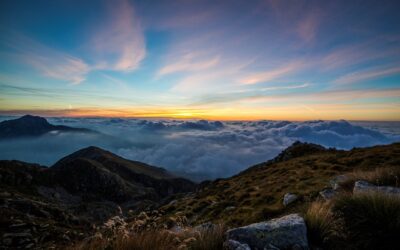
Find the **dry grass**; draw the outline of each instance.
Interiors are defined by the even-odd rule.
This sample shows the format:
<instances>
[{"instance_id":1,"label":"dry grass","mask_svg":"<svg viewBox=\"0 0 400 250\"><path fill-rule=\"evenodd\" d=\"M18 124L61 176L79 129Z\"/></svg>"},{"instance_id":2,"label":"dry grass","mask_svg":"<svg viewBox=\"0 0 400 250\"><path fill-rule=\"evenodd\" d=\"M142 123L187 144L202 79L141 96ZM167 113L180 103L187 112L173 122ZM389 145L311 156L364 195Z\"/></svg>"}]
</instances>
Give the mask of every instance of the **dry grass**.
<instances>
[{"instance_id":1,"label":"dry grass","mask_svg":"<svg viewBox=\"0 0 400 250\"><path fill-rule=\"evenodd\" d=\"M139 233L132 233L124 235L119 234L112 237L102 238L104 237L94 237L67 249L70 250L103 250L107 249L120 250L186 250L219 250L223 248L225 228L223 225L215 225L217 226L206 229L196 230L193 228L186 228L179 232L174 232L167 230L144 231Z\"/></svg>"},{"instance_id":2,"label":"dry grass","mask_svg":"<svg viewBox=\"0 0 400 250\"><path fill-rule=\"evenodd\" d=\"M166 205L159 210L167 216L181 210L191 223L198 224L209 221L217 222L221 221L230 226L240 226L275 217L285 213L290 209L297 209L301 202L292 207L286 208L282 205L282 198L286 192L296 192L306 201L312 201L318 196L318 192L327 187L330 179L338 175L350 173L354 171L374 171L374 169L393 169L400 166L400 143L390 145L361 149L354 149L350 151L330 151L308 155L289 160L268 165L260 164L251 168L240 174L230 178L217 180L211 183L193 195L179 199L173 205ZM380 183L393 183L394 179L386 178L380 178ZM236 207L233 209L225 210L228 207Z\"/></svg>"},{"instance_id":3,"label":"dry grass","mask_svg":"<svg viewBox=\"0 0 400 250\"><path fill-rule=\"evenodd\" d=\"M349 179L342 183L341 185L345 190L349 191L353 188L355 181L362 180L367 181L376 185L385 186L391 186L400 187L400 167L399 166L395 167L387 167L377 168L373 170L367 171L363 171L359 169L354 170L352 173L347 174Z\"/></svg>"},{"instance_id":4,"label":"dry grass","mask_svg":"<svg viewBox=\"0 0 400 250\"><path fill-rule=\"evenodd\" d=\"M192 243L188 245L189 249L194 250L218 250L223 249L223 244L225 239L225 235L224 235L226 230L225 226L223 224L219 224L215 226L215 227L207 229L200 230L199 232L194 235L195 240L191 242Z\"/></svg>"},{"instance_id":5,"label":"dry grass","mask_svg":"<svg viewBox=\"0 0 400 250\"><path fill-rule=\"evenodd\" d=\"M158 249L173 250L178 248L180 242L177 240L175 235L167 231L163 231L147 231L142 233L136 234L131 234L127 236L122 236L118 235L110 239L100 238L94 238L81 243L68 249L72 250L96 250L100 249L127 250L156 250Z\"/></svg>"},{"instance_id":6,"label":"dry grass","mask_svg":"<svg viewBox=\"0 0 400 250\"><path fill-rule=\"evenodd\" d=\"M331 210L332 202L323 202L319 201L317 202L313 202L308 209L304 216L307 226L308 233L308 237L310 241L313 245L320 246L324 246L330 239L335 233L334 224L335 226L335 220L333 214Z\"/></svg>"}]
</instances>

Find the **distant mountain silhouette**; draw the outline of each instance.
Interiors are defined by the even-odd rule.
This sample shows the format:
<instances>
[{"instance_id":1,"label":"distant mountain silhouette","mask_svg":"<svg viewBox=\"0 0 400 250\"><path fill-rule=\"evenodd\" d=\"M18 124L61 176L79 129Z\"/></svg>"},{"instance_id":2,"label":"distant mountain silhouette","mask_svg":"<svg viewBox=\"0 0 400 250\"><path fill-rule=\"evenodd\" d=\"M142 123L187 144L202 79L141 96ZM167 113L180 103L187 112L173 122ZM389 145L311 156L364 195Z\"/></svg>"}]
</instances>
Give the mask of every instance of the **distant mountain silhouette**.
<instances>
[{"instance_id":1,"label":"distant mountain silhouette","mask_svg":"<svg viewBox=\"0 0 400 250\"><path fill-rule=\"evenodd\" d=\"M19 118L11 120L7 120L0 123L0 139L7 139L23 137L33 137L42 135L53 131L64 132L76 132L93 133L97 133L89 129L81 128L75 128L66 126L58 125L53 125L49 123L46 119L42 117L29 115L26 115Z\"/></svg>"},{"instance_id":2,"label":"distant mountain silhouette","mask_svg":"<svg viewBox=\"0 0 400 250\"><path fill-rule=\"evenodd\" d=\"M188 180L174 176L163 168L154 167L140 162L127 160L110 152L97 147L92 146L80 150L65 157L56 163L50 168L57 180L56 182L62 185L68 190L72 192L83 192L88 196L99 197L118 202L124 201L128 201L132 199L139 201L144 199L155 200L180 192L194 190L194 183ZM98 193L100 189L104 193ZM82 186L86 186L81 189Z\"/></svg>"}]
</instances>

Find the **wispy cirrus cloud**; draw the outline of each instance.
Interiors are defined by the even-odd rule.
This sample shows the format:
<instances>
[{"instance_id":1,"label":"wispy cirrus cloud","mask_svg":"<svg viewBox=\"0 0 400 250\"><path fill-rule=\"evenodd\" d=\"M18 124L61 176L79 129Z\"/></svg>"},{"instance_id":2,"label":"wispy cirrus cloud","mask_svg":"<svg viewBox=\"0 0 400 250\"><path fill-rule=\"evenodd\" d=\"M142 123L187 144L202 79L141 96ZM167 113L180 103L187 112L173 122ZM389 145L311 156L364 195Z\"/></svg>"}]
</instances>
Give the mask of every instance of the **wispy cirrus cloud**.
<instances>
[{"instance_id":1,"label":"wispy cirrus cloud","mask_svg":"<svg viewBox=\"0 0 400 250\"><path fill-rule=\"evenodd\" d=\"M249 75L245 77L240 80L240 83L247 85L255 84L265 82L267 82L281 77L298 70L302 68L304 65L302 62L298 61L294 61L282 66L264 71L262 72L257 72Z\"/></svg>"},{"instance_id":2,"label":"wispy cirrus cloud","mask_svg":"<svg viewBox=\"0 0 400 250\"><path fill-rule=\"evenodd\" d=\"M172 63L166 65L159 70L157 74L160 76L177 72L183 72L181 71L187 72L187 71L191 72L196 71L208 69L218 64L220 60L220 56L218 55L209 57L199 56L199 53L192 52L188 52L177 58L168 58L167 61L171 61Z\"/></svg>"},{"instance_id":3,"label":"wispy cirrus cloud","mask_svg":"<svg viewBox=\"0 0 400 250\"><path fill-rule=\"evenodd\" d=\"M7 33L7 38L3 38L3 43L8 47L12 49L13 53L7 53L6 55L23 63L31 66L45 76L60 80L66 81L73 84L78 84L84 81L88 72L91 70L89 65L79 58L46 46L38 42L23 35L13 32Z\"/></svg>"},{"instance_id":4,"label":"wispy cirrus cloud","mask_svg":"<svg viewBox=\"0 0 400 250\"><path fill-rule=\"evenodd\" d=\"M344 75L334 80L334 83L339 84L348 84L357 83L362 81L366 81L383 77L400 74L400 67L398 66L390 66L392 67L388 67L382 68L383 67L367 69L367 70L358 71Z\"/></svg>"},{"instance_id":5,"label":"wispy cirrus cloud","mask_svg":"<svg viewBox=\"0 0 400 250\"><path fill-rule=\"evenodd\" d=\"M105 24L101 26L101 30L97 31L93 37L91 45L96 52L96 56L98 60L97 68L104 69L109 69L119 71L132 71L138 68L141 61L146 57L146 47L145 40L140 20L136 14L133 6L126 0L120 0L113 3L110 7L110 12Z\"/></svg>"},{"instance_id":6,"label":"wispy cirrus cloud","mask_svg":"<svg viewBox=\"0 0 400 250\"><path fill-rule=\"evenodd\" d=\"M46 45L22 34L14 31L7 31L1 42L7 47L11 49L5 55L26 65L29 65L41 73L43 76L68 82L72 84L79 84L85 81L89 73L93 71L106 69L125 72L134 70L138 68L141 61L145 58L146 52L145 41L139 18L135 14L133 6L127 1L120 0L113 7L101 30L97 32L90 42L90 47L96 51L92 58L81 58Z\"/></svg>"},{"instance_id":7,"label":"wispy cirrus cloud","mask_svg":"<svg viewBox=\"0 0 400 250\"><path fill-rule=\"evenodd\" d=\"M308 43L313 42L316 37L321 20L321 14L319 11L315 10L306 15L306 16L299 21L297 25L297 30L296 30L299 36L303 41L303 42Z\"/></svg>"}]
</instances>

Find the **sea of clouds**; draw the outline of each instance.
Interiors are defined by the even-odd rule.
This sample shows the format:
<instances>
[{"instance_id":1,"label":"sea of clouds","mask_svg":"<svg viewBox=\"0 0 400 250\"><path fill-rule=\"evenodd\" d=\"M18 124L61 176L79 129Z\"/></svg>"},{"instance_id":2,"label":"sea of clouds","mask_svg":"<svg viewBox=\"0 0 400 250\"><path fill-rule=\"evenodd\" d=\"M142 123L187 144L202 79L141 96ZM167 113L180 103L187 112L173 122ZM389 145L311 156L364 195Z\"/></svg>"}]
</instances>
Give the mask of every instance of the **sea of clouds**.
<instances>
[{"instance_id":1,"label":"sea of clouds","mask_svg":"<svg viewBox=\"0 0 400 250\"><path fill-rule=\"evenodd\" d=\"M171 171L197 181L232 176L250 166L270 159L297 140L315 143L328 147L333 147L341 149L350 149L354 147L364 147L400 141L399 123L350 123L346 121L315 121L299 122L277 121L238 122L167 120L121 119L91 118L49 118L48 121L53 124L87 128L100 132L102 134L67 134L51 133L38 138L11 140L0 142L0 159L16 159L30 162L34 162L50 166L63 156L87 146L94 145L111 151L126 158L165 168Z\"/></svg>"}]
</instances>

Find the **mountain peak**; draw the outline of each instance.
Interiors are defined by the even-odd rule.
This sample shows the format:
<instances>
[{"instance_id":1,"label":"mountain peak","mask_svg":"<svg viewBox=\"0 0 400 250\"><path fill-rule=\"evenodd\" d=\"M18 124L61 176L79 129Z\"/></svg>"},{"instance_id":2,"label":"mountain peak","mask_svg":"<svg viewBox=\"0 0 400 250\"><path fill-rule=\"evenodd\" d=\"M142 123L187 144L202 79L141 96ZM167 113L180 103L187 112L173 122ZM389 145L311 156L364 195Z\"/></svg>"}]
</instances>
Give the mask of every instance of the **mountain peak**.
<instances>
[{"instance_id":1,"label":"mountain peak","mask_svg":"<svg viewBox=\"0 0 400 250\"><path fill-rule=\"evenodd\" d=\"M106 168L113 172L118 172L122 175L129 175L133 173L138 174L142 174L150 176L157 179L166 179L175 178L177 177L162 168L151 166L144 163L130 160L126 159L111 152L94 146L89 146L64 157L54 164L53 167L57 168L82 158L97 162Z\"/></svg>"},{"instance_id":2,"label":"mountain peak","mask_svg":"<svg viewBox=\"0 0 400 250\"><path fill-rule=\"evenodd\" d=\"M44 125L48 126L50 125L46 119L42 117L38 116L34 116L28 114L14 120L9 120L10 122L12 121L15 123L28 123L28 125Z\"/></svg>"},{"instance_id":3,"label":"mountain peak","mask_svg":"<svg viewBox=\"0 0 400 250\"><path fill-rule=\"evenodd\" d=\"M326 151L327 149L320 145L312 143L308 143L299 141L295 141L293 144L281 152L278 156L273 159L274 162L283 161L302 156L312 154Z\"/></svg>"},{"instance_id":4,"label":"mountain peak","mask_svg":"<svg viewBox=\"0 0 400 250\"><path fill-rule=\"evenodd\" d=\"M8 120L0 122L0 139L39 136L55 130L61 131L78 132L94 132L88 129L77 128L67 127L69 126L54 125L50 124L44 117L30 115L28 114L16 119Z\"/></svg>"}]
</instances>

